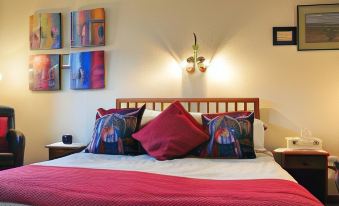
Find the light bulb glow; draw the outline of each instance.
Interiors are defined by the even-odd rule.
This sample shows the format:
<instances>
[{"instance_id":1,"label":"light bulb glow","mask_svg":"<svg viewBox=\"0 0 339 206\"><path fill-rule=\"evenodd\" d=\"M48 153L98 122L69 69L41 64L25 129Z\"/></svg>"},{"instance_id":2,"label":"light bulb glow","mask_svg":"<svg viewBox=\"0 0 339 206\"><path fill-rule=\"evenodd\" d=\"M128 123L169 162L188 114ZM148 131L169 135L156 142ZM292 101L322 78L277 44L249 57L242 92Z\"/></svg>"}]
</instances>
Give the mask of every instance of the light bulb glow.
<instances>
[{"instance_id":1,"label":"light bulb glow","mask_svg":"<svg viewBox=\"0 0 339 206\"><path fill-rule=\"evenodd\" d=\"M188 65L187 61L185 60L184 60L178 64L180 65L178 66L182 69L185 69Z\"/></svg>"},{"instance_id":2,"label":"light bulb glow","mask_svg":"<svg viewBox=\"0 0 339 206\"><path fill-rule=\"evenodd\" d=\"M223 82L227 82L233 79L234 79L235 76L234 69L226 59L224 56L216 56L209 64L207 72L210 80L214 81Z\"/></svg>"},{"instance_id":3,"label":"light bulb glow","mask_svg":"<svg viewBox=\"0 0 339 206\"><path fill-rule=\"evenodd\" d=\"M168 67L168 73L171 77L176 78L181 78L182 74L182 68L183 68L181 64L181 62L179 65L175 59L170 59L168 63L167 69Z\"/></svg>"}]
</instances>

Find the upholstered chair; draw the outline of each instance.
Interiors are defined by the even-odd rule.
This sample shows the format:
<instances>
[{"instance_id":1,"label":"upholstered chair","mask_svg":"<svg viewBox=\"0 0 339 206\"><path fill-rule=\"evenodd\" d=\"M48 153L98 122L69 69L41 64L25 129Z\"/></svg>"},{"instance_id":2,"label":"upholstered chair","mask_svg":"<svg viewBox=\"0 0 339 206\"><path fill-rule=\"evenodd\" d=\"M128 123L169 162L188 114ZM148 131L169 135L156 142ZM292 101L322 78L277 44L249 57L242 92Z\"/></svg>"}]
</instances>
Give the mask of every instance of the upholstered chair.
<instances>
[{"instance_id":1,"label":"upholstered chair","mask_svg":"<svg viewBox=\"0 0 339 206\"><path fill-rule=\"evenodd\" d=\"M339 191L339 161L335 161L337 162L334 162L334 166L336 171L335 178L335 182L337 187L338 193Z\"/></svg>"},{"instance_id":2,"label":"upholstered chair","mask_svg":"<svg viewBox=\"0 0 339 206\"><path fill-rule=\"evenodd\" d=\"M23 165L24 156L25 142L25 138L23 134L15 129L15 120L14 109L8 107L0 106L0 170L21 166Z\"/></svg>"}]
</instances>

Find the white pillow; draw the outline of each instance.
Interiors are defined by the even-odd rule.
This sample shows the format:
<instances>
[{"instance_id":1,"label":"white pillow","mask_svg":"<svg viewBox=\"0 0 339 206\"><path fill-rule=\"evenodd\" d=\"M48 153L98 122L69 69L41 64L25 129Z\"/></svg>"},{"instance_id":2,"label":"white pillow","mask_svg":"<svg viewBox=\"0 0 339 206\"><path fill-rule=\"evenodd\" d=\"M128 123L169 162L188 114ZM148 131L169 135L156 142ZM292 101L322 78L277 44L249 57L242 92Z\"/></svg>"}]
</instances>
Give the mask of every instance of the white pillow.
<instances>
[{"instance_id":1,"label":"white pillow","mask_svg":"<svg viewBox=\"0 0 339 206\"><path fill-rule=\"evenodd\" d=\"M254 119L253 127L253 131L254 147L255 150L266 150L264 146L264 124L261 120L257 119Z\"/></svg>"},{"instance_id":2,"label":"white pillow","mask_svg":"<svg viewBox=\"0 0 339 206\"><path fill-rule=\"evenodd\" d=\"M142 119L141 123L141 127L142 127L148 123L161 113L161 111L157 111L153 110L145 109ZM196 121L200 124L202 124L202 119L201 117L202 113L193 112L189 112Z\"/></svg>"},{"instance_id":3,"label":"white pillow","mask_svg":"<svg viewBox=\"0 0 339 206\"><path fill-rule=\"evenodd\" d=\"M142 117L141 124L140 126L142 127L152 120L161 113L161 111L157 111L153 110L145 109L144 113Z\"/></svg>"},{"instance_id":4,"label":"white pillow","mask_svg":"<svg viewBox=\"0 0 339 206\"><path fill-rule=\"evenodd\" d=\"M201 118L202 113L194 112L189 112L192 116L198 123L202 125L203 124L202 121L202 116Z\"/></svg>"},{"instance_id":5,"label":"white pillow","mask_svg":"<svg viewBox=\"0 0 339 206\"><path fill-rule=\"evenodd\" d=\"M255 119L253 125L253 129L254 149L257 150L266 150L264 146L264 124L261 120L257 119ZM161 113L161 111L157 111L146 109L145 110L142 119L141 123L141 127L142 127L148 123ZM196 121L200 124L202 124L202 119L201 117L202 113L194 112L189 112Z\"/></svg>"}]
</instances>

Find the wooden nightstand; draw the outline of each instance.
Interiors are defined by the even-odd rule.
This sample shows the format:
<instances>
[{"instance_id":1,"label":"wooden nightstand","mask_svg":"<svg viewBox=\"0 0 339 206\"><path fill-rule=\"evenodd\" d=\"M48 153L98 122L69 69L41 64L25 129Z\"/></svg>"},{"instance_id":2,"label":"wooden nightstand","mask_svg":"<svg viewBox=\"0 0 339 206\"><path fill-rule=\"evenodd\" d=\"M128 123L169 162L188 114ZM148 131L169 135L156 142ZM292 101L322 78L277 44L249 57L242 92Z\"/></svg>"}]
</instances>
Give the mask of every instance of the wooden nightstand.
<instances>
[{"instance_id":1,"label":"wooden nightstand","mask_svg":"<svg viewBox=\"0 0 339 206\"><path fill-rule=\"evenodd\" d=\"M328 163L327 158L329 154L328 152L321 150L291 150L284 148L280 148L273 151L274 157L276 162L280 164L287 172L297 180L297 182L303 186L322 202L326 204L328 189L327 190L328 173L327 167Z\"/></svg>"},{"instance_id":2,"label":"wooden nightstand","mask_svg":"<svg viewBox=\"0 0 339 206\"><path fill-rule=\"evenodd\" d=\"M79 152L83 150L86 146L86 145L78 143L66 144L61 143L63 142L59 142L51 144L44 146L49 149L49 160L51 160L62 157Z\"/></svg>"}]
</instances>

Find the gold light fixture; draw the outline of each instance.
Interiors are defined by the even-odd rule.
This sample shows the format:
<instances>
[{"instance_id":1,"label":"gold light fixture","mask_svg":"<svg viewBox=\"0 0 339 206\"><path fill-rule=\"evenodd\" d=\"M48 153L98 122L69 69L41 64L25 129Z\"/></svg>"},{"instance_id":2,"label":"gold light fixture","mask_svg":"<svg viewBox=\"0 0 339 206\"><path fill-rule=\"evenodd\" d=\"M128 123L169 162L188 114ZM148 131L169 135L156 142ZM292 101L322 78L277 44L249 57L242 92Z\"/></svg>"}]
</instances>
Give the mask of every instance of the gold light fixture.
<instances>
[{"instance_id":1,"label":"gold light fixture","mask_svg":"<svg viewBox=\"0 0 339 206\"><path fill-rule=\"evenodd\" d=\"M194 45L192 46L193 50L193 56L187 58L187 64L186 71L189 73L194 73L197 68L202 72L204 72L206 71L207 67L204 63L205 61L205 57L202 56L198 57L198 54L199 46L197 43L197 38L195 33L193 33L194 37Z\"/></svg>"}]
</instances>

